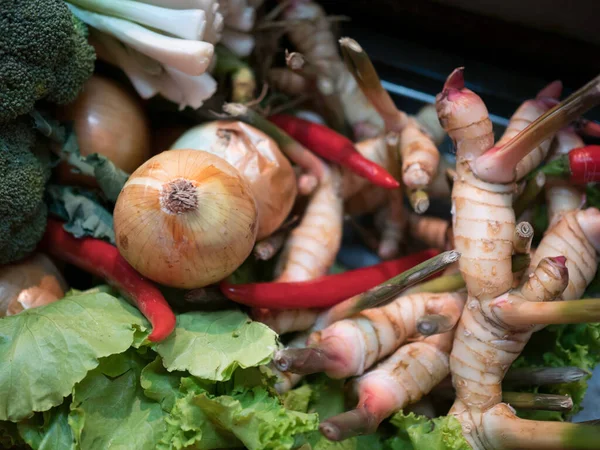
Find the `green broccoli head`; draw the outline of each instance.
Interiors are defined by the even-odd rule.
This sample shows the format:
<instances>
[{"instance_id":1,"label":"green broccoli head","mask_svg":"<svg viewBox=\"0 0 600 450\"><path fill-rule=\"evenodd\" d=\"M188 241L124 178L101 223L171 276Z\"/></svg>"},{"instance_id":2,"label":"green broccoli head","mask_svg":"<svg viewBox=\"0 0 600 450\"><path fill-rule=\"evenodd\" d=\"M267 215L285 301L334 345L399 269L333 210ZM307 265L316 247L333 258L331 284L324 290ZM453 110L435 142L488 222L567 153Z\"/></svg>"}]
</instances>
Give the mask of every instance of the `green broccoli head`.
<instances>
[{"instance_id":1,"label":"green broccoli head","mask_svg":"<svg viewBox=\"0 0 600 450\"><path fill-rule=\"evenodd\" d=\"M28 117L11 122L0 124L0 218L0 265L21 259L32 253L43 235L46 227L47 211L44 201L45 186L50 176L50 161L46 138L37 133Z\"/></svg>"},{"instance_id":2,"label":"green broccoli head","mask_svg":"<svg viewBox=\"0 0 600 450\"><path fill-rule=\"evenodd\" d=\"M87 41L87 30L85 25L73 16L63 0L37 0L33 1L13 0L3 0L0 10L0 103L0 122L8 121L29 112L37 100L44 99L55 103L62 104L73 101L80 91L84 83L92 74L94 69L95 55L94 49Z\"/></svg>"}]
</instances>

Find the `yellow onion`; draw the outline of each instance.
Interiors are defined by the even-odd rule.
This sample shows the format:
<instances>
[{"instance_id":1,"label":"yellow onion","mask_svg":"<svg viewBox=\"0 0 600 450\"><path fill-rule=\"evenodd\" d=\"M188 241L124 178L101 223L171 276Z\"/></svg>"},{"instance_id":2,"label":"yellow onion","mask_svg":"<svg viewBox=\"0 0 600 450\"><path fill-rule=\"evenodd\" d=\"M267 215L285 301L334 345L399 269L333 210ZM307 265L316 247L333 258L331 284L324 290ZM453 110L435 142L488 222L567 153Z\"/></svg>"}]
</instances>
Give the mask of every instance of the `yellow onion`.
<instances>
[{"instance_id":1,"label":"yellow onion","mask_svg":"<svg viewBox=\"0 0 600 450\"><path fill-rule=\"evenodd\" d=\"M73 103L61 108L59 112L59 119L66 121L72 121L80 149L81 154L85 156L95 153L101 154L107 157L118 167L128 173L132 172L150 157L150 131L144 111L136 97L131 94L113 80L94 75L85 84L82 92ZM93 185L93 182L80 175L72 174L68 166L63 166L59 174L62 182L89 185Z\"/></svg>"},{"instance_id":2,"label":"yellow onion","mask_svg":"<svg viewBox=\"0 0 600 450\"><path fill-rule=\"evenodd\" d=\"M27 309L43 306L58 300L64 296L67 285L60 272L49 258L43 254L38 253L26 259L13 264L0 267L0 316L8 316L17 314Z\"/></svg>"},{"instance_id":3,"label":"yellow onion","mask_svg":"<svg viewBox=\"0 0 600 450\"><path fill-rule=\"evenodd\" d=\"M278 229L289 214L293 206L297 193L296 175L288 159L282 154L274 140L260 130L240 121L214 121L192 128L178 138L171 148L188 148L206 151L222 158L235 167L250 185L258 206L258 229L257 240L268 236Z\"/></svg>"},{"instance_id":4,"label":"yellow onion","mask_svg":"<svg viewBox=\"0 0 600 450\"><path fill-rule=\"evenodd\" d=\"M255 242L257 230L257 207L249 185L232 166L223 159L206 152L188 149L166 151L149 159L132 174L118 197L114 211L114 225L118 249L125 259L144 276L161 284L178 288L199 288L218 281L230 275L249 255Z\"/></svg>"}]
</instances>

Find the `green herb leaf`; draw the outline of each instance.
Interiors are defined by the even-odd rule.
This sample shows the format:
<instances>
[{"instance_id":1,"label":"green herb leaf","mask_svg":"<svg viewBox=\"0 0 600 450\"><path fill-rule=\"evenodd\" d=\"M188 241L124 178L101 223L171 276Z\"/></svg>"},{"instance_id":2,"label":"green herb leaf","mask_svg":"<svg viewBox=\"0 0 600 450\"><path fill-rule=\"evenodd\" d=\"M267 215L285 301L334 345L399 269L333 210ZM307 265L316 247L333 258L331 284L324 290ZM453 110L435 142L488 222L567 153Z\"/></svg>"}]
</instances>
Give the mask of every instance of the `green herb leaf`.
<instances>
[{"instance_id":1,"label":"green herb leaf","mask_svg":"<svg viewBox=\"0 0 600 450\"><path fill-rule=\"evenodd\" d=\"M310 415L285 409L275 397L270 396L266 389L258 387L252 389L234 393L230 396L213 397L207 394L201 394L193 400L210 419L216 425L231 432L250 450L290 450L294 445L296 434L316 430L318 426L318 415Z\"/></svg>"},{"instance_id":2,"label":"green herb leaf","mask_svg":"<svg viewBox=\"0 0 600 450\"><path fill-rule=\"evenodd\" d=\"M69 408L69 402L65 402L63 405L53 408L48 411L34 415L32 418L19 423L18 428L20 434L28 445L35 450L76 450L75 439L73 432L68 422Z\"/></svg>"},{"instance_id":3,"label":"green herb leaf","mask_svg":"<svg viewBox=\"0 0 600 450\"><path fill-rule=\"evenodd\" d=\"M270 360L277 346L277 335L268 327L260 323L251 321L245 314L237 310L211 312L192 312L178 315L175 331L162 342L156 345L156 350L163 359L165 367L170 371L187 371L192 375L206 380L220 381L229 380L237 367L245 368L265 364Z\"/></svg>"},{"instance_id":4,"label":"green herb leaf","mask_svg":"<svg viewBox=\"0 0 600 450\"><path fill-rule=\"evenodd\" d=\"M390 422L399 429L398 435L388 441L389 447L393 450L428 450L432 449L441 450L471 450L471 446L467 442L462 433L462 428L458 420L453 416L444 416L432 419L422 416L418 416L413 413L406 415L400 412L392 417Z\"/></svg>"},{"instance_id":5,"label":"green herb leaf","mask_svg":"<svg viewBox=\"0 0 600 450\"><path fill-rule=\"evenodd\" d=\"M575 366L591 372L600 361L600 323L591 323L589 324L553 325L534 334L519 358L513 363L513 367L558 367ZM533 389L534 392L550 393L571 396L575 407L568 413L547 412L540 416L540 412L518 411L521 417L549 420L564 420L581 410L581 403L587 389L587 380L581 380L577 382L562 384Z\"/></svg>"},{"instance_id":6,"label":"green herb leaf","mask_svg":"<svg viewBox=\"0 0 600 450\"><path fill-rule=\"evenodd\" d=\"M173 408L177 399L183 395L179 390L182 378L188 375L183 372L168 372L164 367L161 358L157 357L154 361L149 364L142 370L141 377L141 385L146 396L160 403L162 407L165 411L171 411Z\"/></svg>"},{"instance_id":7,"label":"green herb leaf","mask_svg":"<svg viewBox=\"0 0 600 450\"><path fill-rule=\"evenodd\" d=\"M284 396L284 406L288 409L295 411L302 412L307 412L313 391L309 384L305 384L295 389L288 391Z\"/></svg>"},{"instance_id":8,"label":"green herb leaf","mask_svg":"<svg viewBox=\"0 0 600 450\"><path fill-rule=\"evenodd\" d=\"M140 383L140 376L146 362L133 349L122 355L114 355L102 360L99 366L74 388L69 423L73 429L78 447L88 450L104 450L109 448L133 450L154 450L166 431L165 415L159 403L146 397Z\"/></svg>"},{"instance_id":9,"label":"green herb leaf","mask_svg":"<svg viewBox=\"0 0 600 450\"><path fill-rule=\"evenodd\" d=\"M92 193L88 191L67 186L53 185L49 185L46 191L48 199L47 203L51 213L66 221L64 229L78 238L87 236L105 240L115 245L115 236L113 226L113 218L111 213L102 206L98 197Z\"/></svg>"},{"instance_id":10,"label":"green herb leaf","mask_svg":"<svg viewBox=\"0 0 600 450\"><path fill-rule=\"evenodd\" d=\"M18 421L30 417L37 411L45 411L62 403L65 397L70 394L73 386L84 378L88 372L98 366L100 358L125 351L136 342L141 342L148 334L148 323L138 310L124 301L104 293L72 295L43 307L27 310L19 314L0 319L0 398L0 420Z\"/></svg>"},{"instance_id":11,"label":"green herb leaf","mask_svg":"<svg viewBox=\"0 0 600 450\"><path fill-rule=\"evenodd\" d=\"M333 380L323 375L317 375L310 384L312 393L308 409L309 413L317 413L320 421L323 421L346 410L345 405L344 390L345 380ZM327 439L318 431L314 431L306 434L305 438L309 447L313 450L360 450L364 449L379 450L383 448L381 436L377 433L371 435L355 437L338 442L334 442Z\"/></svg>"}]
</instances>

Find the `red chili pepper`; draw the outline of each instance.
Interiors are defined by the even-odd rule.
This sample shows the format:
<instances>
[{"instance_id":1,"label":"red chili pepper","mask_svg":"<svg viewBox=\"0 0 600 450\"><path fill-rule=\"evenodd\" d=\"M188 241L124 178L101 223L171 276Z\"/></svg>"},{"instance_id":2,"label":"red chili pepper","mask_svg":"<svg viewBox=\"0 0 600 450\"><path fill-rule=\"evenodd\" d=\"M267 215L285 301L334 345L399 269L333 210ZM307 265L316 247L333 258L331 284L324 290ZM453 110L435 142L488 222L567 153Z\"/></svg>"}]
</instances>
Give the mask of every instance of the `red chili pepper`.
<instances>
[{"instance_id":1,"label":"red chili pepper","mask_svg":"<svg viewBox=\"0 0 600 450\"><path fill-rule=\"evenodd\" d=\"M300 143L318 155L330 161L336 162L373 183L388 189L394 189L399 187L399 182L381 166L369 160L361 155L349 139L324 126L294 116L282 114L269 116L269 120L280 128Z\"/></svg>"},{"instance_id":2,"label":"red chili pepper","mask_svg":"<svg viewBox=\"0 0 600 450\"><path fill-rule=\"evenodd\" d=\"M222 280L220 285L221 290L225 296L234 301L254 308L285 309L312 308L327 308L368 290L405 271L439 254L438 250L430 249L397 259L339 274L325 276L314 280L299 282L232 284Z\"/></svg>"},{"instance_id":3,"label":"red chili pepper","mask_svg":"<svg viewBox=\"0 0 600 450\"><path fill-rule=\"evenodd\" d=\"M574 184L585 184L589 183L600 182L600 145L590 145L572 150L568 154L570 177L570 182Z\"/></svg>"},{"instance_id":4,"label":"red chili pepper","mask_svg":"<svg viewBox=\"0 0 600 450\"><path fill-rule=\"evenodd\" d=\"M153 328L149 336L150 341L157 342L161 341L171 334L175 327L176 319L174 313L158 288L135 271L120 254L115 246L101 240L92 238L85 238L79 239L65 231L61 222L53 219L49 219L44 237L41 243L42 249L58 259L65 261L104 279L134 301L141 312L149 321Z\"/></svg>"}]
</instances>

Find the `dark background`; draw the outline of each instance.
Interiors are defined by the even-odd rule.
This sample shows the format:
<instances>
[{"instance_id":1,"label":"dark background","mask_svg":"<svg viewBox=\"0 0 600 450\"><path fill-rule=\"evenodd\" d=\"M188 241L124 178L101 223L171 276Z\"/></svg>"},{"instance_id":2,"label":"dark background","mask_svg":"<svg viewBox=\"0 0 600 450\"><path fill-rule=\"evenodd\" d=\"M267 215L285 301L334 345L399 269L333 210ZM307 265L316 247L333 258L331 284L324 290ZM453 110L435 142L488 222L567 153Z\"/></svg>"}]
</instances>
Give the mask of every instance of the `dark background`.
<instances>
[{"instance_id":1,"label":"dark background","mask_svg":"<svg viewBox=\"0 0 600 450\"><path fill-rule=\"evenodd\" d=\"M565 94L572 92L600 73L600 0L568 0L437 0L319 0L329 15L345 15L351 20L339 23L341 33L356 39L367 50L378 70L382 79L433 95L440 91L444 79L455 67L464 66L467 85L483 97L492 113L508 118L520 102L535 95L536 91L552 80L561 79L565 85ZM600 119L600 112L598 108L586 115L591 118ZM410 102L404 106L410 111Z\"/></svg>"}]
</instances>

